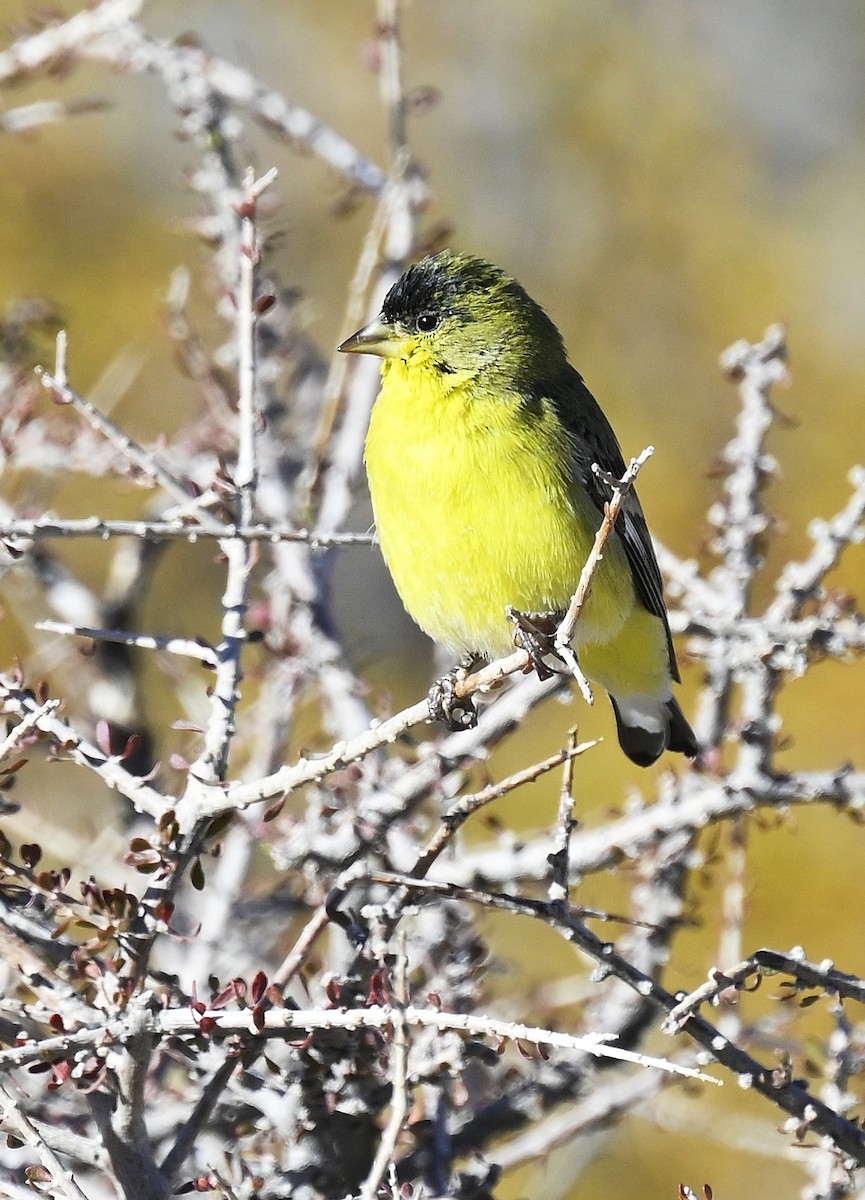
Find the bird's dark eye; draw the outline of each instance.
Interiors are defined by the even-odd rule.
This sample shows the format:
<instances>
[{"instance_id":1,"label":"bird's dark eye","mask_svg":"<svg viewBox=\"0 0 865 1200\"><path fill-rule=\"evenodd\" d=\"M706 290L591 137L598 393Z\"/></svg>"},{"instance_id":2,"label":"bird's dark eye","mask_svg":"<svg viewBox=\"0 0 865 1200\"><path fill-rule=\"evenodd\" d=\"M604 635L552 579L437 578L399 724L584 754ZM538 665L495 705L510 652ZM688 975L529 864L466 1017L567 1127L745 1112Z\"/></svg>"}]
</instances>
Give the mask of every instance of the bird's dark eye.
<instances>
[{"instance_id":1,"label":"bird's dark eye","mask_svg":"<svg viewBox=\"0 0 865 1200\"><path fill-rule=\"evenodd\" d=\"M436 329L439 323L439 317L437 313L429 311L421 313L418 317L416 324L419 332L428 333Z\"/></svg>"}]
</instances>

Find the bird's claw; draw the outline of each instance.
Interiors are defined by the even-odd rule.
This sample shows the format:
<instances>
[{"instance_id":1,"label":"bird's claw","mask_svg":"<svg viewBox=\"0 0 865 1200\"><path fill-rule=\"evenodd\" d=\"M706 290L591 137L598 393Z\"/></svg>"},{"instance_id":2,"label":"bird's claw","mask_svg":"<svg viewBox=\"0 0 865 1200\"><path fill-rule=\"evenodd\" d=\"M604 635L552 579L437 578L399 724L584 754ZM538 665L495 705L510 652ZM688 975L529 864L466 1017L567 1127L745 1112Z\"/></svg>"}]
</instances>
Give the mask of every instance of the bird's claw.
<instances>
[{"instance_id":1,"label":"bird's claw","mask_svg":"<svg viewBox=\"0 0 865 1200\"><path fill-rule=\"evenodd\" d=\"M525 650L540 680L549 678L556 674L568 673L566 666L555 647L555 636L562 614L545 612L524 612L509 606L507 613L508 618L514 627L514 642L517 648ZM548 658L554 659L562 668L547 662Z\"/></svg>"},{"instance_id":2,"label":"bird's claw","mask_svg":"<svg viewBox=\"0 0 865 1200\"><path fill-rule=\"evenodd\" d=\"M457 697L456 692L456 683L464 672L460 666L436 681L428 693L428 705L431 719L442 723L453 733L473 728L477 725L478 715L476 707L471 697Z\"/></svg>"}]
</instances>

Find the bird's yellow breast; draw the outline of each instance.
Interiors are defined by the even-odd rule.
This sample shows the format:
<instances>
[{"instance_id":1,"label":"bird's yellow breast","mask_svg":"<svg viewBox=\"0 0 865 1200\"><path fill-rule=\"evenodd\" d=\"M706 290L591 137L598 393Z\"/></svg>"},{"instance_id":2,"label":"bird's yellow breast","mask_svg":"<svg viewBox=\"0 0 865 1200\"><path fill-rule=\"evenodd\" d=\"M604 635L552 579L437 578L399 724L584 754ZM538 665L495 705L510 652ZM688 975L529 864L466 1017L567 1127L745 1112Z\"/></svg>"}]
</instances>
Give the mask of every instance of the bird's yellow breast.
<instances>
[{"instance_id":1,"label":"bird's yellow breast","mask_svg":"<svg viewBox=\"0 0 865 1200\"><path fill-rule=\"evenodd\" d=\"M384 363L382 389L374 407L366 444L366 462L377 531L382 551L404 605L416 621L433 639L458 652L507 653L512 647L512 630L505 611L508 604L522 611L555 611L567 608L601 518L586 493L572 481L568 437L557 418L542 405L528 411L516 394L492 394L429 366L392 359ZM617 635L634 608L633 584L622 546L615 538L609 545L578 631L578 644L602 643Z\"/></svg>"}]
</instances>

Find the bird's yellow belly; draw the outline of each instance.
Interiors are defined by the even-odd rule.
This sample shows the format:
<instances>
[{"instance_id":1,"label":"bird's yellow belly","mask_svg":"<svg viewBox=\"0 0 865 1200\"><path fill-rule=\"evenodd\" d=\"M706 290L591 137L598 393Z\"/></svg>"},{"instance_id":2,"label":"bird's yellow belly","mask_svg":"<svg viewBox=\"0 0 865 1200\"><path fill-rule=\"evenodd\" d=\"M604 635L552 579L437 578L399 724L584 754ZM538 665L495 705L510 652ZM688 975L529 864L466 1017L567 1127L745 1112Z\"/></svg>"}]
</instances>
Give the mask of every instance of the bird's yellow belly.
<instances>
[{"instance_id":1,"label":"bird's yellow belly","mask_svg":"<svg viewBox=\"0 0 865 1200\"><path fill-rule=\"evenodd\" d=\"M571 483L566 467L568 447L544 417L520 418L498 403L491 409L497 419L491 422L476 401L406 390L405 381L389 387L388 375L373 412L366 447L367 468L377 531L382 551L403 603L416 622L434 639L457 652L507 653L513 646L512 628L506 617L507 605L523 611L562 611L568 606L601 518L588 497ZM617 636L634 609L634 589L622 546L614 538L598 573L577 634L577 645L602 644Z\"/></svg>"}]
</instances>

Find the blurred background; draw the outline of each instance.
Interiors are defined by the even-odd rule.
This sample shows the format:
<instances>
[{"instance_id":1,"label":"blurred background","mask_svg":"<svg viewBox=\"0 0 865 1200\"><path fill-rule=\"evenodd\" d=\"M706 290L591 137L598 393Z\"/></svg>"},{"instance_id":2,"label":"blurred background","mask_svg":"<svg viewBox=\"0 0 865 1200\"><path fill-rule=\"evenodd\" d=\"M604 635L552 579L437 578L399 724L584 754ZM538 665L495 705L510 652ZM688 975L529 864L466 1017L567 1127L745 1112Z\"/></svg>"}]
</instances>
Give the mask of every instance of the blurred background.
<instances>
[{"instance_id":1,"label":"blurred background","mask_svg":"<svg viewBox=\"0 0 865 1200\"><path fill-rule=\"evenodd\" d=\"M769 595L778 564L808 552L807 523L844 506L849 467L864 459L865 337L865 10L859 0L674 0L650 5L633 0L415 0L404 7L404 84L420 101L410 120L410 141L433 191L425 227L447 226L449 245L495 260L518 278L559 324L574 361L614 422L627 458L652 442L657 453L641 478L641 494L655 535L674 550L707 564L704 514L716 488L712 465L732 430L738 399L717 368L718 353L740 336L756 341L773 320L788 326L793 384L778 400L787 419L771 433L780 473L765 499L778 521L759 602ZM192 272L192 306L216 346L226 335L210 316L208 255L188 226L201 210L184 177L197 164L194 149L172 137L176 121L157 82L88 66L4 93L4 108L46 98L105 101L104 107L28 136L1 135L0 307L23 295L51 297L69 331L71 381L80 392L102 387L112 364L124 363L124 392L112 396L112 416L139 438L167 434L195 408L188 383L176 370L159 311L173 270L183 264ZM152 0L143 22L156 36L193 36L331 125L380 165L387 166L387 132L372 64L373 6L365 0ZM832 814L800 812L769 839L754 833L746 945L804 943L810 955L863 974L865 954L858 922L827 928L819 910L862 911L861 840ZM247 154L258 169L280 168L274 266L284 284L299 290L307 328L326 357L341 337L345 297L372 209L324 165L252 131ZM801 1183L758 1100L726 1095L711 1101L740 1126L741 1155L713 1151L710 1119L697 1137L677 1128L684 1110L671 1111L666 1127L633 1117L595 1160L577 1188L584 1200L609 1196L635 1177L646 1200L673 1197L678 1180L713 1183L716 1197L778 1195ZM432 668L428 648L402 613L373 554L360 548L341 552L336 569L336 605L350 650L374 686L398 705L419 698ZM789 766L817 769L864 761L865 712L862 665L828 665L788 688L784 704ZM576 718L582 737L607 736L580 776L589 806L617 806L641 780L619 754L604 701L589 712L554 705L532 722L530 746L510 747L492 766L497 776L557 747ZM127 515L141 507L137 497L119 493L113 513L93 482L58 477L55 492L7 475L4 497L19 506L42 503L67 516ZM149 633L177 632L172 597L189 561L172 551L147 611ZM684 986L697 984L718 928L709 893L698 898L705 924L678 944L694 958L674 964ZM513 825L552 821L557 783L533 793L530 815L520 792L499 806L496 816ZM1 665L30 645L21 613L9 612L0 632ZM502 1195L560 1191L555 1157L539 1176L512 1179ZM4 46L26 28L30 4L0 0L0 37ZM81 543L68 553L83 578L98 581L107 561L100 548ZM834 580L839 588L863 591L865 552L858 547ZM825 894L803 896L791 885L804 858L825 880ZM518 967L540 985L548 973L547 947L522 953ZM685 709L700 682L685 668ZM354 528L365 529L370 511L360 496Z\"/></svg>"}]
</instances>

